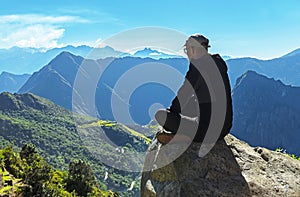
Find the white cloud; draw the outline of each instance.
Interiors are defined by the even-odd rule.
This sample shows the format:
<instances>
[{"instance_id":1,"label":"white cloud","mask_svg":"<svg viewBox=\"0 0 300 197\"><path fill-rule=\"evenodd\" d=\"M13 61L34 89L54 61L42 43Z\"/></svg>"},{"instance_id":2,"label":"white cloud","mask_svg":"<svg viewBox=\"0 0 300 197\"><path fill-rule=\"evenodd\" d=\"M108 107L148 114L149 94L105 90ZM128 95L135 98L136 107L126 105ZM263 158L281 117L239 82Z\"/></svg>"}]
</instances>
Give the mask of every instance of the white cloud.
<instances>
[{"instance_id":1,"label":"white cloud","mask_svg":"<svg viewBox=\"0 0 300 197\"><path fill-rule=\"evenodd\" d=\"M61 38L65 30L62 28L56 28L51 26L43 25L33 25L26 27L23 29L19 29L18 31L11 34L6 38L8 46L9 44L21 47L25 47L44 48L51 48L58 47L58 43L57 42L59 38Z\"/></svg>"},{"instance_id":2,"label":"white cloud","mask_svg":"<svg viewBox=\"0 0 300 197\"><path fill-rule=\"evenodd\" d=\"M85 23L89 22L88 20L75 16L48 16L33 14L24 14L22 15L4 15L0 16L0 24L5 24L9 23L16 24L39 24L43 23L50 24L57 24L74 22L79 23Z\"/></svg>"},{"instance_id":3,"label":"white cloud","mask_svg":"<svg viewBox=\"0 0 300 197\"><path fill-rule=\"evenodd\" d=\"M48 16L32 14L27 14L25 15L4 15L0 16L0 30L1 28L0 37L0 48L9 48L14 46L23 47L46 48L50 48L59 47L62 46L58 44L58 40L62 37L66 29L62 26L67 23L85 23L89 21L76 16Z\"/></svg>"}]
</instances>

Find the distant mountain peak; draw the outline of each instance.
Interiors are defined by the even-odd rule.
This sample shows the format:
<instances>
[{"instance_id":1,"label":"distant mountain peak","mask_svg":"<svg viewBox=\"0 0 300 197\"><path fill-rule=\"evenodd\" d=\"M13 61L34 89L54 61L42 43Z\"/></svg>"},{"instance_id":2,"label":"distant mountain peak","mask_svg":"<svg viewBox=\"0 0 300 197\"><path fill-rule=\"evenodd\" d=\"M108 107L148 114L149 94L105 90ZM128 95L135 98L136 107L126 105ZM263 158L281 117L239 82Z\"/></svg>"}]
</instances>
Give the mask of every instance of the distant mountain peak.
<instances>
[{"instance_id":1,"label":"distant mountain peak","mask_svg":"<svg viewBox=\"0 0 300 197\"><path fill-rule=\"evenodd\" d=\"M5 78L18 77L25 77L29 78L31 76L28 74L19 74L21 75L11 73L4 71L0 74L0 83L3 77L4 78L7 77Z\"/></svg>"},{"instance_id":2,"label":"distant mountain peak","mask_svg":"<svg viewBox=\"0 0 300 197\"><path fill-rule=\"evenodd\" d=\"M75 55L70 52L66 51L62 51L61 53L57 55L57 57L60 56L72 56L70 57L75 56L77 55Z\"/></svg>"},{"instance_id":3,"label":"distant mountain peak","mask_svg":"<svg viewBox=\"0 0 300 197\"><path fill-rule=\"evenodd\" d=\"M228 55L222 55L223 60L226 61L230 59L232 59L232 57Z\"/></svg>"},{"instance_id":4,"label":"distant mountain peak","mask_svg":"<svg viewBox=\"0 0 300 197\"><path fill-rule=\"evenodd\" d=\"M14 74L4 71L0 74L0 93L3 92L17 92L24 84L29 78L31 76L28 74L24 74L18 75Z\"/></svg>"},{"instance_id":5,"label":"distant mountain peak","mask_svg":"<svg viewBox=\"0 0 300 197\"><path fill-rule=\"evenodd\" d=\"M1 75L10 75L11 73L4 71L0 74Z\"/></svg>"},{"instance_id":6,"label":"distant mountain peak","mask_svg":"<svg viewBox=\"0 0 300 197\"><path fill-rule=\"evenodd\" d=\"M152 48L145 47L144 49L136 51L133 55L133 56L146 55L150 55L151 53L155 53L160 54L162 53L156 50L150 49Z\"/></svg>"},{"instance_id":7,"label":"distant mountain peak","mask_svg":"<svg viewBox=\"0 0 300 197\"><path fill-rule=\"evenodd\" d=\"M297 49L281 57L287 57L298 56L299 55L300 57L300 48L298 49Z\"/></svg>"},{"instance_id":8,"label":"distant mountain peak","mask_svg":"<svg viewBox=\"0 0 300 197\"><path fill-rule=\"evenodd\" d=\"M280 86L287 86L289 85L285 85L281 80L275 80L274 78L270 78L264 75L260 74L255 71L251 70L248 70L238 78L237 77L236 83L233 89L234 89L241 85L240 84L244 83L251 84L255 83L256 84L260 84L260 86L262 86L270 81L274 81L275 82Z\"/></svg>"},{"instance_id":9,"label":"distant mountain peak","mask_svg":"<svg viewBox=\"0 0 300 197\"><path fill-rule=\"evenodd\" d=\"M159 51L151 48L149 47L145 47L144 49L136 51L132 56L135 57L147 58L150 57L148 58L158 59L163 58L161 59L170 58L182 58L182 56L174 55L176 54L172 55L174 54L169 54L162 52Z\"/></svg>"},{"instance_id":10,"label":"distant mountain peak","mask_svg":"<svg viewBox=\"0 0 300 197\"><path fill-rule=\"evenodd\" d=\"M53 65L61 65L68 64L69 61L76 62L79 66L84 59L83 57L75 55L70 52L66 51L64 51L59 54L52 60L51 61L49 64L51 65L55 64Z\"/></svg>"},{"instance_id":11,"label":"distant mountain peak","mask_svg":"<svg viewBox=\"0 0 300 197\"><path fill-rule=\"evenodd\" d=\"M250 79L254 78L259 77L257 78L263 77L265 77L261 75L254 71L250 70L247 71L238 78L237 78L234 89L240 85L244 80L244 79L248 78L252 78Z\"/></svg>"},{"instance_id":12,"label":"distant mountain peak","mask_svg":"<svg viewBox=\"0 0 300 197\"><path fill-rule=\"evenodd\" d=\"M158 50L152 49L150 47L146 47L142 50L137 51L137 52L141 51L148 52L153 52L160 53Z\"/></svg>"},{"instance_id":13,"label":"distant mountain peak","mask_svg":"<svg viewBox=\"0 0 300 197\"><path fill-rule=\"evenodd\" d=\"M110 46L107 45L102 48L106 49L110 49L113 50L115 49Z\"/></svg>"},{"instance_id":14,"label":"distant mountain peak","mask_svg":"<svg viewBox=\"0 0 300 197\"><path fill-rule=\"evenodd\" d=\"M76 46L72 45L67 45L63 47L60 48L65 48L69 47L76 48L93 48L87 45L80 45Z\"/></svg>"},{"instance_id":15,"label":"distant mountain peak","mask_svg":"<svg viewBox=\"0 0 300 197\"><path fill-rule=\"evenodd\" d=\"M267 77L261 74L257 73L258 72L251 70L249 70L245 72L242 76L242 78L248 77L255 78L267 78Z\"/></svg>"}]
</instances>

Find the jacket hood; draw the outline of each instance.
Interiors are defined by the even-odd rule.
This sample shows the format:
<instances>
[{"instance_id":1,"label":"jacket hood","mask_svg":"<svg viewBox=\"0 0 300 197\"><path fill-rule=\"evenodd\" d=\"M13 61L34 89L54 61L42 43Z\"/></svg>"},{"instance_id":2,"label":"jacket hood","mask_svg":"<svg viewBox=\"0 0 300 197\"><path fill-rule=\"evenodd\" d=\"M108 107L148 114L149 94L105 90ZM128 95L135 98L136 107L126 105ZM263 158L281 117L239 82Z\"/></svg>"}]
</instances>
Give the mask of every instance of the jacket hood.
<instances>
[{"instance_id":1,"label":"jacket hood","mask_svg":"<svg viewBox=\"0 0 300 197\"><path fill-rule=\"evenodd\" d=\"M191 65L192 64L197 67L198 67L198 69L202 70L203 67L200 65L207 64L212 64L211 58L214 61L218 68L221 73L227 73L228 69L226 64L225 62L219 54L215 54L211 55L209 54L204 56L199 59L195 59L191 61Z\"/></svg>"},{"instance_id":2,"label":"jacket hood","mask_svg":"<svg viewBox=\"0 0 300 197\"><path fill-rule=\"evenodd\" d=\"M213 59L218 67L220 71L220 72L224 72L227 73L228 69L226 64L225 62L219 54L215 54L211 55Z\"/></svg>"}]
</instances>

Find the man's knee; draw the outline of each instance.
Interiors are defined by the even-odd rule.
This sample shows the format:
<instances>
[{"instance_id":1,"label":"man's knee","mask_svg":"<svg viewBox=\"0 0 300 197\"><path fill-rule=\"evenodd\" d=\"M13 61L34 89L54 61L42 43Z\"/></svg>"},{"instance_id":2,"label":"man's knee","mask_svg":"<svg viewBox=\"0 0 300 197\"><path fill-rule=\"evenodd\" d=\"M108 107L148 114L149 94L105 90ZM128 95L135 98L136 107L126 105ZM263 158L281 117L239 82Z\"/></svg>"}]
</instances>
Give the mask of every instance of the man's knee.
<instances>
[{"instance_id":1,"label":"man's knee","mask_svg":"<svg viewBox=\"0 0 300 197\"><path fill-rule=\"evenodd\" d=\"M156 120L160 125L164 125L166 121L167 117L167 115L168 111L165 109L160 109L156 112L155 117Z\"/></svg>"}]
</instances>

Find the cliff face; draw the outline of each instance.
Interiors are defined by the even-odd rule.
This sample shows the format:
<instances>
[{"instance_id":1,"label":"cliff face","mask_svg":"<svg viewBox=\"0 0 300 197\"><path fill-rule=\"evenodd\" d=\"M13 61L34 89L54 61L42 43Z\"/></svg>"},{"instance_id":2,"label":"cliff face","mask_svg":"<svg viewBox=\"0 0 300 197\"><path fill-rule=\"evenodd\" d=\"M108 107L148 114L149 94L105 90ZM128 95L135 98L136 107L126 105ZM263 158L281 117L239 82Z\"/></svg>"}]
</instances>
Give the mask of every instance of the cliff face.
<instances>
[{"instance_id":1,"label":"cliff face","mask_svg":"<svg viewBox=\"0 0 300 197\"><path fill-rule=\"evenodd\" d=\"M171 156L171 152L162 151L161 146L154 140L149 149L154 151L155 156L148 154L145 161L145 169L151 169L143 173L141 185L141 196L145 197L152 196L174 197L179 196L189 197L202 196L300 196L300 161L293 159L286 155L258 147L254 148L232 136L228 135L225 140L219 141L209 153L202 158L198 157L198 153L201 143L192 143L183 154L174 161L164 167L156 169L162 161L166 161ZM175 150L181 145L179 144L168 145Z\"/></svg>"},{"instance_id":2,"label":"cliff face","mask_svg":"<svg viewBox=\"0 0 300 197\"><path fill-rule=\"evenodd\" d=\"M252 71L248 71L237 80L237 84L233 89L232 93L234 112L233 126L231 130L234 135L240 139L245 141L252 146L262 146L274 150L277 148L283 148L289 153L300 155L300 134L299 130L300 126L300 106L299 102L300 96L300 87L287 86L280 81L275 81L275 80L256 73Z\"/></svg>"}]
</instances>

